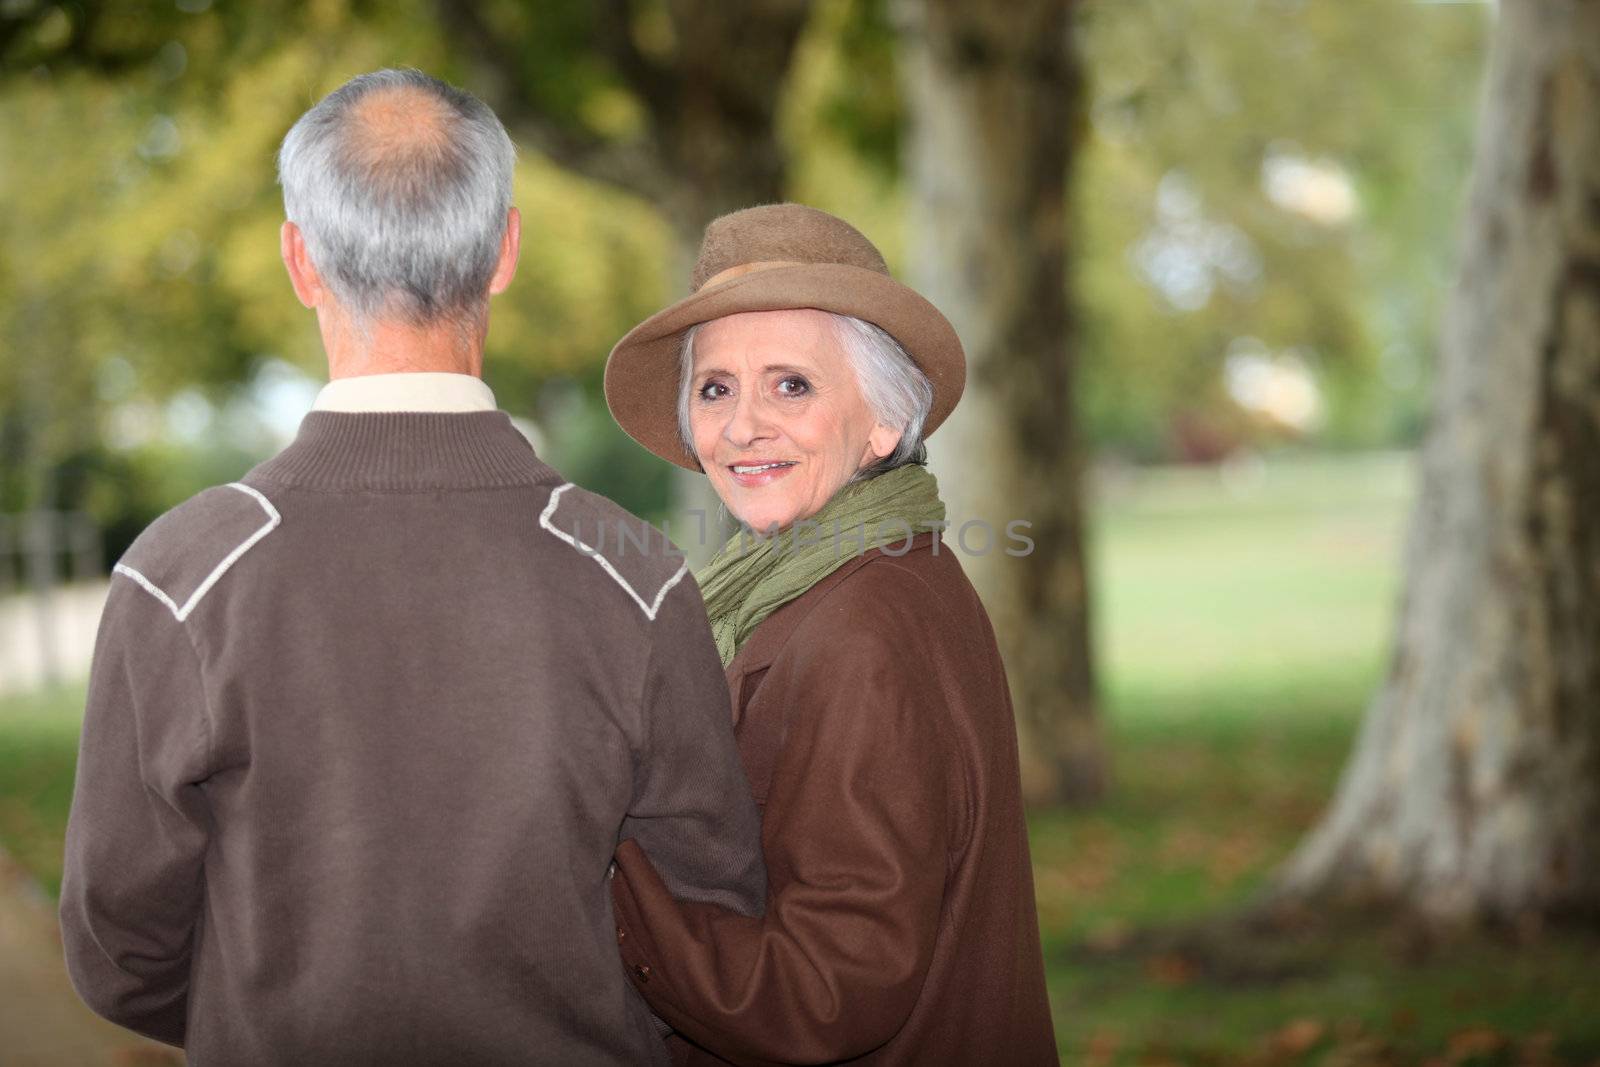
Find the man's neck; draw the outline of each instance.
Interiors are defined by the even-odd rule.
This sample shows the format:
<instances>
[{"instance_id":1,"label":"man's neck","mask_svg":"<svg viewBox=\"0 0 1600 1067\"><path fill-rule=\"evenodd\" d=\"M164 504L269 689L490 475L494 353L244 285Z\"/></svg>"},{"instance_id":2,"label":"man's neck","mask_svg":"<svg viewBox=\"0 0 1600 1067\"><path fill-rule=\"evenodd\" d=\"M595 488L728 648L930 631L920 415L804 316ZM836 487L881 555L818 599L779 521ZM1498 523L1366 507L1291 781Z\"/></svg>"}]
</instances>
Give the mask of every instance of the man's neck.
<instances>
[{"instance_id":1,"label":"man's neck","mask_svg":"<svg viewBox=\"0 0 1600 1067\"><path fill-rule=\"evenodd\" d=\"M435 372L465 374L477 377L482 375L484 324L448 322L422 327L385 321L373 322L362 330L343 316L318 316L328 360L330 380L391 373Z\"/></svg>"}]
</instances>

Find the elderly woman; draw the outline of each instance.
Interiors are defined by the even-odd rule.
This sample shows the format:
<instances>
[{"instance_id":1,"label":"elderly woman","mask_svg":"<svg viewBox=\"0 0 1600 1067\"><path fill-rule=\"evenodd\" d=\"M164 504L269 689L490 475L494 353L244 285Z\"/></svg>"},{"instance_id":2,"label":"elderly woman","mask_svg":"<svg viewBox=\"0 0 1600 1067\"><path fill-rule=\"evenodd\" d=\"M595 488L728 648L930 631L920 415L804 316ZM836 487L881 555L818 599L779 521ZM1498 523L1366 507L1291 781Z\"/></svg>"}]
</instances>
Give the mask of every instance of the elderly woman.
<instances>
[{"instance_id":1,"label":"elderly woman","mask_svg":"<svg viewBox=\"0 0 1600 1067\"><path fill-rule=\"evenodd\" d=\"M705 473L732 515L765 537L737 534L699 576L731 692L736 735L753 795L761 807L769 889L764 917L741 916L712 905L678 900L635 842L622 843L613 888L621 953L639 991L673 1028L678 1063L1055 1064L1020 794L1016 737L1005 677L988 617L949 547L938 536L945 514L921 444L953 409L965 382L964 354L952 327L932 305L890 277L880 253L848 223L813 209L786 203L736 212L711 223L694 274L694 294L639 324L613 350L606 369L607 402L623 429L659 457Z\"/></svg>"}]
</instances>

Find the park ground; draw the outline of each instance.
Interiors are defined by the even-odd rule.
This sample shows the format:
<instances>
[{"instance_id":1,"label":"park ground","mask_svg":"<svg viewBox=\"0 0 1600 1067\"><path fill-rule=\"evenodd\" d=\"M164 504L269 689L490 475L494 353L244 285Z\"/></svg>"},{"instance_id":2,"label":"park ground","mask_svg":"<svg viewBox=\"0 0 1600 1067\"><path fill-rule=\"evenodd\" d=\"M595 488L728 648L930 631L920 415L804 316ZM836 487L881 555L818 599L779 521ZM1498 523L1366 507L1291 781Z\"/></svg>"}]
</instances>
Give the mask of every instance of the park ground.
<instances>
[{"instance_id":1,"label":"park ground","mask_svg":"<svg viewBox=\"0 0 1600 1067\"><path fill-rule=\"evenodd\" d=\"M1087 1067L1182 1065L1508 1067L1600 1064L1600 935L1572 929L1445 935L1393 919L1334 919L1269 929L1234 920L1327 803L1365 704L1381 676L1398 588L1401 540L1412 467L1404 456L1284 458L1224 468L1110 472L1097 479L1094 534L1098 635L1115 785L1108 802L1092 811L1036 813L1030 826L1043 941L1062 1062ZM81 688L0 699L0 841L19 871L0 900L44 923L60 876L60 842L69 800ZM45 940L33 986L50 991L52 1010L0 1016L0 1049L17 1037L3 1027L79 1026L55 1000L68 995ZM149 1052L122 1045L95 1063L158 1063ZM29 980L14 967L0 967L0 986ZM29 1063L89 1063L41 1055ZM38 1032L32 1046L44 1050L51 1035Z\"/></svg>"}]
</instances>

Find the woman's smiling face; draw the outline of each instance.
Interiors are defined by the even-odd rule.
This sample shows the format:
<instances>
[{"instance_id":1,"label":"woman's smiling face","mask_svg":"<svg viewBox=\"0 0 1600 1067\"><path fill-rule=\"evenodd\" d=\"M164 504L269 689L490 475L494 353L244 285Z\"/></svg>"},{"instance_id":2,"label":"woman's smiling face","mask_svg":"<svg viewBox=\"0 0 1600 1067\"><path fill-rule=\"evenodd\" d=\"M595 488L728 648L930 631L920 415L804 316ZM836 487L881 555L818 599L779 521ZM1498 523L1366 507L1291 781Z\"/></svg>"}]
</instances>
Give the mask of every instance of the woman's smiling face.
<instances>
[{"instance_id":1,"label":"woman's smiling face","mask_svg":"<svg viewBox=\"0 0 1600 1067\"><path fill-rule=\"evenodd\" d=\"M850 360L827 313L812 309L736 313L702 325L694 339L687 417L695 451L719 497L734 516L756 530L787 527L816 513L862 467L892 453L901 433L878 423L862 392Z\"/></svg>"}]
</instances>

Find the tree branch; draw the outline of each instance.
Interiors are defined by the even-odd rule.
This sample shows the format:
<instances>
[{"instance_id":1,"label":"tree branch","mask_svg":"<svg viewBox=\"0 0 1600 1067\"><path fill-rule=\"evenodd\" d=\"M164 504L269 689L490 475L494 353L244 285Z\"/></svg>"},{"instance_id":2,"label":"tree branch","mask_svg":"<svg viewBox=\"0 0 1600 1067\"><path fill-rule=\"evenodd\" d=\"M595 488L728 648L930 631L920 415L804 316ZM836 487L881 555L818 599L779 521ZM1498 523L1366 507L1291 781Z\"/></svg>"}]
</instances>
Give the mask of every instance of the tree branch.
<instances>
[{"instance_id":1,"label":"tree branch","mask_svg":"<svg viewBox=\"0 0 1600 1067\"><path fill-rule=\"evenodd\" d=\"M612 142L588 135L581 135L537 112L513 110L507 126L517 140L532 147L556 163L585 177L611 185L640 196L658 205L662 202L672 180L644 141Z\"/></svg>"},{"instance_id":2,"label":"tree branch","mask_svg":"<svg viewBox=\"0 0 1600 1067\"><path fill-rule=\"evenodd\" d=\"M519 59L510 42L484 19L479 5L471 0L437 0L436 6L442 26L476 62L482 91L516 137L556 163L585 177L624 189L659 204L670 189L671 178L649 136L625 142L613 141L558 121L528 93L519 68Z\"/></svg>"},{"instance_id":3,"label":"tree branch","mask_svg":"<svg viewBox=\"0 0 1600 1067\"><path fill-rule=\"evenodd\" d=\"M605 54L616 67L620 76L650 108L669 106L668 101L676 95L678 81L673 72L639 50L632 32L632 6L629 0L606 0L597 7L601 46Z\"/></svg>"},{"instance_id":4,"label":"tree branch","mask_svg":"<svg viewBox=\"0 0 1600 1067\"><path fill-rule=\"evenodd\" d=\"M0 75L20 75L38 66L58 63L107 76L118 76L136 69L149 61L153 50L130 47L119 49L102 46L95 34L103 13L99 5L89 4L75 7L67 38L51 50L27 49L28 38L38 32L41 23L56 9L46 8L34 15L0 18Z\"/></svg>"}]
</instances>

